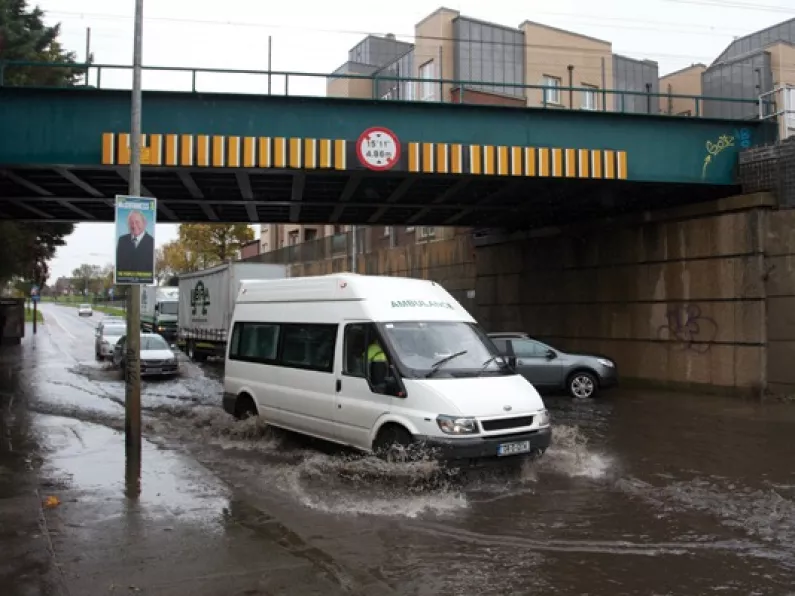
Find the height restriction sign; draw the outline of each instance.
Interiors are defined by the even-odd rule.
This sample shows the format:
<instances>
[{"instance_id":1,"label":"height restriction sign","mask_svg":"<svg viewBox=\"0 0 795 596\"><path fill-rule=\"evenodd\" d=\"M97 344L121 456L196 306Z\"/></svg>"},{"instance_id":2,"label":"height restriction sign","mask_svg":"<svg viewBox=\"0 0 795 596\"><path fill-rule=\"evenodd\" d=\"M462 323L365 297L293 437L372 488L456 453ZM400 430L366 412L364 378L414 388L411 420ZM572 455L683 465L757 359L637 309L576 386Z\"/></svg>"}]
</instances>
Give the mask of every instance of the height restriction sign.
<instances>
[{"instance_id":1,"label":"height restriction sign","mask_svg":"<svg viewBox=\"0 0 795 596\"><path fill-rule=\"evenodd\" d=\"M358 139L356 147L358 159L364 166L372 170L379 171L389 170L396 165L400 157L400 144L396 135L389 129L382 127L373 127L364 131Z\"/></svg>"}]
</instances>

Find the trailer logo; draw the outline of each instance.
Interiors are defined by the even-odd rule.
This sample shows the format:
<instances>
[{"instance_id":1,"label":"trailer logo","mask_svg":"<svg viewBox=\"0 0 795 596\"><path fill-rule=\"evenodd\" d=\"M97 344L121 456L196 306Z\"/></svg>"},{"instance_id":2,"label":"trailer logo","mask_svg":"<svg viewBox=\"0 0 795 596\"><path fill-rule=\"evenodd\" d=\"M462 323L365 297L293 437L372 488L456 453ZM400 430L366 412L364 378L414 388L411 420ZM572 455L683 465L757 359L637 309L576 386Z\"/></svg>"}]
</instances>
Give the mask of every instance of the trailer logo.
<instances>
[{"instance_id":1,"label":"trailer logo","mask_svg":"<svg viewBox=\"0 0 795 596\"><path fill-rule=\"evenodd\" d=\"M210 296L202 281L199 281L191 292L190 297L190 304L192 308L192 315L195 317L200 306L201 309L200 316L207 316L207 307L210 306Z\"/></svg>"}]
</instances>

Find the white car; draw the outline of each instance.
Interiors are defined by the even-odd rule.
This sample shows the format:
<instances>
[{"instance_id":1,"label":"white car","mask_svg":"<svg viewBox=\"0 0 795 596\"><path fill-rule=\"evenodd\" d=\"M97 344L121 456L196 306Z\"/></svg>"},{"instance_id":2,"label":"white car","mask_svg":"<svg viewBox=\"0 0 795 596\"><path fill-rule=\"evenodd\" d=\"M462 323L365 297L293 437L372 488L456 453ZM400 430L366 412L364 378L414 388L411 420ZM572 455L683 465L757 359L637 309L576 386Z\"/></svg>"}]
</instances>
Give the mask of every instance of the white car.
<instances>
[{"instance_id":1,"label":"white car","mask_svg":"<svg viewBox=\"0 0 795 596\"><path fill-rule=\"evenodd\" d=\"M140 333L140 370L141 376L172 376L179 374L179 365L177 355L163 337L154 333ZM122 336L114 347L113 358L114 364L120 367L126 376L126 346L127 336Z\"/></svg>"},{"instance_id":2,"label":"white car","mask_svg":"<svg viewBox=\"0 0 795 596\"><path fill-rule=\"evenodd\" d=\"M80 304L78 308L78 316L93 316L93 310L91 304Z\"/></svg>"},{"instance_id":3,"label":"white car","mask_svg":"<svg viewBox=\"0 0 795 596\"><path fill-rule=\"evenodd\" d=\"M408 446L423 445L441 460L460 465L513 461L541 455L551 442L550 418L541 397L531 383L511 368L473 318L439 283L415 279L338 274L325 276L265 281L248 279L240 283L226 355L223 404L226 411L240 417L259 415L269 424L391 458Z\"/></svg>"},{"instance_id":4,"label":"white car","mask_svg":"<svg viewBox=\"0 0 795 596\"><path fill-rule=\"evenodd\" d=\"M127 327L125 322L113 320L111 321L103 320L97 327L95 338L95 355L97 360L112 359L114 353L114 349L119 340L126 334Z\"/></svg>"}]
</instances>

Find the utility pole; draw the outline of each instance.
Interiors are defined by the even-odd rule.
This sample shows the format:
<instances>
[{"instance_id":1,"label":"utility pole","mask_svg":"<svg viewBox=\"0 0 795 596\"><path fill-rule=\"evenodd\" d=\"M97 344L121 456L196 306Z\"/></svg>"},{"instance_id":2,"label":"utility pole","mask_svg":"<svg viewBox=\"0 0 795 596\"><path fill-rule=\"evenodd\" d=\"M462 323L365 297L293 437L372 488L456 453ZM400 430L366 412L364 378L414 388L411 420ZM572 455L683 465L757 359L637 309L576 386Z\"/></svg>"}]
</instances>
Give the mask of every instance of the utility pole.
<instances>
[{"instance_id":1,"label":"utility pole","mask_svg":"<svg viewBox=\"0 0 795 596\"><path fill-rule=\"evenodd\" d=\"M125 407L125 442L127 471L126 475L128 496L137 497L140 492L140 473L142 444L141 429L140 345L140 286L129 285L127 320ZM129 194L135 198L141 195L141 124L142 92L141 88L142 66L143 0L135 0L133 69L133 81L131 101L131 139L132 151L130 163Z\"/></svg>"}]
</instances>

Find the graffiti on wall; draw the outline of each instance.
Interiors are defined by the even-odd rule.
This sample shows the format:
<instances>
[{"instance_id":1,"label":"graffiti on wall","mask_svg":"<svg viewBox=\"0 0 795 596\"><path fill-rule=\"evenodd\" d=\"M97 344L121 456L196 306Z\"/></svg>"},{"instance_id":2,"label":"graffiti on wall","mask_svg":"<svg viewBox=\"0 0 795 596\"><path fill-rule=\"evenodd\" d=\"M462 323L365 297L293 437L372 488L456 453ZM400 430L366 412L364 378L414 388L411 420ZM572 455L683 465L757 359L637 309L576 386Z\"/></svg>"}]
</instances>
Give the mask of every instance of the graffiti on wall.
<instances>
[{"instance_id":1,"label":"graffiti on wall","mask_svg":"<svg viewBox=\"0 0 795 596\"><path fill-rule=\"evenodd\" d=\"M702 170L702 180L706 179L707 172L710 165L714 162L716 158L728 148L738 147L745 150L751 146L751 134L749 129L745 128L740 129L735 129L732 134L725 134L720 136L714 140L707 140L705 144L706 152L703 163Z\"/></svg>"},{"instance_id":2,"label":"graffiti on wall","mask_svg":"<svg viewBox=\"0 0 795 596\"><path fill-rule=\"evenodd\" d=\"M718 331L718 326L713 319L702 314L701 309L697 304L676 304L668 307L665 317L666 322L658 327L657 332L658 339L665 341L671 348L680 351L688 351L703 354L709 351Z\"/></svg>"}]
</instances>

